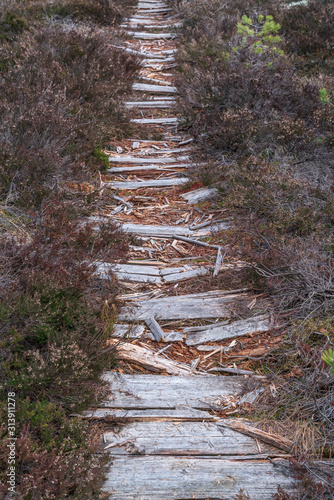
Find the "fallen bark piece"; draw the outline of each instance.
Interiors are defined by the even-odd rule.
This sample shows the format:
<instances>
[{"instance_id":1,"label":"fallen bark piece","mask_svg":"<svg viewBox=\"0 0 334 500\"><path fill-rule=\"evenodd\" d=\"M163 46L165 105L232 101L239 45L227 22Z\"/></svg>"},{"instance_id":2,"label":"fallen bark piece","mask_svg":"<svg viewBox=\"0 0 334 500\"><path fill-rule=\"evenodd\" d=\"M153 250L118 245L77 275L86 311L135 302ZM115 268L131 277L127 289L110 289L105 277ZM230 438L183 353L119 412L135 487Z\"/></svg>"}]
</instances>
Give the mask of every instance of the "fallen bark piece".
<instances>
[{"instance_id":1,"label":"fallen bark piece","mask_svg":"<svg viewBox=\"0 0 334 500\"><path fill-rule=\"evenodd\" d=\"M131 344L121 344L116 347L116 351L118 358L126 361L133 362L153 371L158 371L165 372L172 375L190 375L190 366L182 363L171 360L161 356L157 356L152 350Z\"/></svg>"},{"instance_id":2,"label":"fallen bark piece","mask_svg":"<svg viewBox=\"0 0 334 500\"><path fill-rule=\"evenodd\" d=\"M232 322L231 324L219 326L213 325L204 330L195 332L188 332L186 340L186 344L190 346L194 346L207 343L205 342L214 342L238 337L257 332L265 332L272 328L273 324L269 315L263 315L243 320Z\"/></svg>"},{"instance_id":3,"label":"fallen bark piece","mask_svg":"<svg viewBox=\"0 0 334 500\"><path fill-rule=\"evenodd\" d=\"M263 431L257 428L246 425L238 421L222 421L219 425L224 427L228 427L242 433L260 440L275 447L283 450L287 452L290 452L293 446L293 442L288 439L281 436Z\"/></svg>"},{"instance_id":4,"label":"fallen bark piece","mask_svg":"<svg viewBox=\"0 0 334 500\"><path fill-rule=\"evenodd\" d=\"M155 319L153 318L155 317L151 317L147 319L146 318L145 322L148 327L151 331L156 341L161 341L159 340L164 339L164 333L162 329Z\"/></svg>"},{"instance_id":5,"label":"fallen bark piece","mask_svg":"<svg viewBox=\"0 0 334 500\"><path fill-rule=\"evenodd\" d=\"M180 196L184 199L190 204L195 204L200 201L203 201L217 197L219 193L217 188L216 190L216 188L205 187L182 194Z\"/></svg>"}]
</instances>

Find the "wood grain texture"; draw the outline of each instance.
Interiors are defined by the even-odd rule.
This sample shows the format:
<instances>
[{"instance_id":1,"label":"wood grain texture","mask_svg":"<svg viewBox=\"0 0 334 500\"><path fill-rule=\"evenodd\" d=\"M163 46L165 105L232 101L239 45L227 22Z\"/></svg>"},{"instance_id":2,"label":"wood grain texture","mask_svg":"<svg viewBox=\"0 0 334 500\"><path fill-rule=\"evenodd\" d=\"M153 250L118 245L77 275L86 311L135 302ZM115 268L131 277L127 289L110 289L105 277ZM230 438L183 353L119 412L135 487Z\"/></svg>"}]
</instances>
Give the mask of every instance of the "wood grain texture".
<instances>
[{"instance_id":1,"label":"wood grain texture","mask_svg":"<svg viewBox=\"0 0 334 500\"><path fill-rule=\"evenodd\" d=\"M115 432L108 432L104 433L106 444L113 446L112 455L119 455L128 454L127 445L129 441L138 449L144 449L146 455L185 455L215 456L220 455L224 456L233 455L259 455L259 445L252 438L227 428L221 428L214 423L202 422L175 422L169 423L153 421L149 422L136 422L123 427ZM266 455L271 452L277 453L276 449L264 444L260 449Z\"/></svg>"},{"instance_id":2,"label":"wood grain texture","mask_svg":"<svg viewBox=\"0 0 334 500\"><path fill-rule=\"evenodd\" d=\"M230 339L238 337L257 332L267 332L271 327L271 323L270 316L266 315L262 315L244 320L236 321L227 325L217 326L213 325L201 331L195 332L188 332L186 340L186 344L190 346L194 346L206 343L211 341L216 342L223 340Z\"/></svg>"},{"instance_id":3,"label":"wood grain texture","mask_svg":"<svg viewBox=\"0 0 334 500\"><path fill-rule=\"evenodd\" d=\"M150 299L143 302L133 302L129 301L128 304L121 309L119 316L120 320L133 320L135 321L144 320L153 315L157 319L185 319L231 317L233 308L238 307L238 302L244 300L244 296L232 293L229 295L217 292L216 296L210 297L209 295L205 296L201 294L195 295L172 296L155 299Z\"/></svg>"},{"instance_id":4,"label":"wood grain texture","mask_svg":"<svg viewBox=\"0 0 334 500\"><path fill-rule=\"evenodd\" d=\"M171 377L156 375L123 375L113 372L106 372L102 378L109 383L109 387L111 392L109 398L103 402L103 406L107 407L123 409L172 409L187 406L198 410L207 409L223 396L240 394L245 384L245 378L236 376L235 377L221 376L217 377L212 375L204 376L200 375L192 376L175 376Z\"/></svg>"},{"instance_id":5,"label":"wood grain texture","mask_svg":"<svg viewBox=\"0 0 334 500\"><path fill-rule=\"evenodd\" d=\"M113 464L109 472L103 490L110 493L110 498L120 500L169 500L173 499L186 500L194 499L199 500L212 499L233 500L242 488L247 491L251 500L270 500L280 484L286 490L291 490L291 481L280 467L267 462L229 460L217 458L171 457L151 456L114 457Z\"/></svg>"}]
</instances>

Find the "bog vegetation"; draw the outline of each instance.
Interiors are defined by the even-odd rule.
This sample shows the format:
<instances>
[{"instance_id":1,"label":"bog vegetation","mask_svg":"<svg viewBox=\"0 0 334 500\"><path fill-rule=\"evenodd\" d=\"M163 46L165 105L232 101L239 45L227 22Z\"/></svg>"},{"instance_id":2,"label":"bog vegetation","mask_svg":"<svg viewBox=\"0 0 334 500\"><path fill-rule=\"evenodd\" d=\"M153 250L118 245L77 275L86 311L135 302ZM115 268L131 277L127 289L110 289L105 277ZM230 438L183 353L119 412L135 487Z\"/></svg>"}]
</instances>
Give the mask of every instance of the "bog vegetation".
<instances>
[{"instance_id":1,"label":"bog vegetation","mask_svg":"<svg viewBox=\"0 0 334 500\"><path fill-rule=\"evenodd\" d=\"M334 3L330 0L312 0L301 2L262 0L184 0L178 7L185 21L181 31L177 84L179 95L178 109L184 117L183 126L199 143L197 157L202 165L193 172L194 179L207 185L218 184L221 193L220 204L235 211L237 229L227 235L234 243L232 251L253 264L254 271L248 282L259 291L269 291L276 300L277 311L284 312L293 325L285 334L282 346L263 361L253 364L272 376L277 392L264 394L261 418L267 419L293 437L296 453L301 456L333 457L334 447L334 379L329 366L333 366L334 322L334 269L333 250L334 204ZM332 498L325 484L324 490L311 492L299 498Z\"/></svg>"},{"instance_id":2,"label":"bog vegetation","mask_svg":"<svg viewBox=\"0 0 334 500\"><path fill-rule=\"evenodd\" d=\"M0 3L0 239L1 404L0 497L7 491L7 441L6 410L7 392L15 392L17 400L16 425L16 471L17 489L21 499L97 498L105 460L96 453L96 444L86 423L68 416L86 408L100 397L103 389L100 379L101 372L112 365L111 356L104 353L103 348L115 311L112 299L118 288L112 277L102 285L94 276L94 260L122 258L127 252L127 239L111 224L83 224L83 220L101 201L98 191L98 171L107 164L102 149L113 136L124 136L131 131L130 123L122 104L123 96L129 91L139 65L136 59L114 48L117 40L114 27L126 13L130 2L106 0L5 0Z\"/></svg>"}]
</instances>

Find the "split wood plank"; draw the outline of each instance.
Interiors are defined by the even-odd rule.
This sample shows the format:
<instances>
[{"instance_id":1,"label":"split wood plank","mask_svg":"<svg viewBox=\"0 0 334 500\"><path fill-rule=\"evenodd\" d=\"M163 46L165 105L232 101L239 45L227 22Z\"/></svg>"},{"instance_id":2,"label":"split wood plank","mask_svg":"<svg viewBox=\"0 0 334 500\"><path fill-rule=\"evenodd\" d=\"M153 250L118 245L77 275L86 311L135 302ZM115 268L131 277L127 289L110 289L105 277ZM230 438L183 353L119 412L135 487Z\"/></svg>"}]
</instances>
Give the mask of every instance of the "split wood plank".
<instances>
[{"instance_id":1,"label":"split wood plank","mask_svg":"<svg viewBox=\"0 0 334 500\"><path fill-rule=\"evenodd\" d=\"M203 201L214 198L218 196L218 190L219 189L206 187L207 188L202 188L179 195L184 199L190 204L195 204L199 202L199 201Z\"/></svg>"},{"instance_id":2,"label":"split wood plank","mask_svg":"<svg viewBox=\"0 0 334 500\"><path fill-rule=\"evenodd\" d=\"M272 326L272 322L270 316L266 315L259 316L233 322L231 324L218 326L215 325L209 326L201 331L187 333L186 345L193 346L204 344L207 342L216 342L239 337L250 334L267 332Z\"/></svg>"},{"instance_id":3,"label":"split wood plank","mask_svg":"<svg viewBox=\"0 0 334 500\"><path fill-rule=\"evenodd\" d=\"M214 318L222 317L229 318L233 313L234 308L240 307L240 302L246 301L244 295L230 293L229 295L217 292L217 296L211 297L208 295L203 297L201 294L174 296L164 297L156 299L151 299L143 301L129 301L121 310L119 316L120 320L130 320L137 321L144 320L152 316L162 320L177 319Z\"/></svg>"},{"instance_id":4,"label":"split wood plank","mask_svg":"<svg viewBox=\"0 0 334 500\"><path fill-rule=\"evenodd\" d=\"M237 457L233 460L216 458L153 456L124 456L114 457L113 464L107 474L106 482L103 487L103 491L108 492L111 499L124 500L175 500L196 498L197 499L222 499L229 500L236 497L242 489L248 492L250 500L270 500L277 491L279 485L285 490L292 491L292 481L277 464L259 461L239 461Z\"/></svg>"},{"instance_id":5,"label":"split wood plank","mask_svg":"<svg viewBox=\"0 0 334 500\"><path fill-rule=\"evenodd\" d=\"M120 344L116 346L115 352L117 353L117 358L120 359L138 364L152 371L159 372L164 372L173 375L191 375L191 369L189 365L168 359L164 357L155 354L152 350L133 344ZM111 340L107 343L116 345L116 341Z\"/></svg>"},{"instance_id":6,"label":"split wood plank","mask_svg":"<svg viewBox=\"0 0 334 500\"><path fill-rule=\"evenodd\" d=\"M133 90L146 92L153 93L174 93L176 92L176 88L172 86L154 85L138 83L134 83L132 87L134 89ZM172 58L168 58L169 61Z\"/></svg>"},{"instance_id":7,"label":"split wood plank","mask_svg":"<svg viewBox=\"0 0 334 500\"><path fill-rule=\"evenodd\" d=\"M246 425L239 421L221 421L220 425L224 427L228 427L252 437L260 440L266 443L281 449L287 452L290 452L293 446L293 442L288 439L278 435L266 432L260 429Z\"/></svg>"},{"instance_id":8,"label":"split wood plank","mask_svg":"<svg viewBox=\"0 0 334 500\"><path fill-rule=\"evenodd\" d=\"M104 186L108 188L124 190L128 189L132 189L151 188L155 187L159 188L164 187L168 187L186 184L190 180L187 178L181 178L177 178L161 179L151 180L129 181L117 181L105 182Z\"/></svg>"},{"instance_id":9,"label":"split wood plank","mask_svg":"<svg viewBox=\"0 0 334 500\"><path fill-rule=\"evenodd\" d=\"M189 156L169 157L164 156L151 158L138 156L109 156L109 162L114 163L134 164L138 165L155 164L171 164L184 161L189 159ZM157 154L163 154L165 151L157 151ZM168 153L168 150L165 152Z\"/></svg>"},{"instance_id":10,"label":"split wood plank","mask_svg":"<svg viewBox=\"0 0 334 500\"><path fill-rule=\"evenodd\" d=\"M219 419L206 411L193 409L188 407L179 407L181 408L169 409L153 409L129 410L101 408L91 411L85 411L80 416L84 418L95 419L120 420L126 422L178 422L185 421L189 422L194 421L209 422L218 420Z\"/></svg>"},{"instance_id":11,"label":"split wood plank","mask_svg":"<svg viewBox=\"0 0 334 500\"><path fill-rule=\"evenodd\" d=\"M182 407L187 407L199 410L209 410L216 400L226 396L237 396L242 392L245 382L244 377L234 376L236 377L222 376L218 377L213 375L191 375L167 377L159 375L148 374L124 375L113 372L107 372L103 375L103 379L109 384L110 394L101 406L117 409L137 410L152 409L174 409Z\"/></svg>"},{"instance_id":12,"label":"split wood plank","mask_svg":"<svg viewBox=\"0 0 334 500\"><path fill-rule=\"evenodd\" d=\"M128 454L127 445L131 442L135 448L145 450L145 455L160 455L185 456L189 455L200 456L259 455L259 450L254 439L228 428L223 428L209 422L179 422L171 423L151 421L152 422L143 422L131 423L116 432L105 432L106 450L110 445L112 455L121 455ZM277 453L277 449L265 444L261 449L262 453L267 454L271 452Z\"/></svg>"}]
</instances>

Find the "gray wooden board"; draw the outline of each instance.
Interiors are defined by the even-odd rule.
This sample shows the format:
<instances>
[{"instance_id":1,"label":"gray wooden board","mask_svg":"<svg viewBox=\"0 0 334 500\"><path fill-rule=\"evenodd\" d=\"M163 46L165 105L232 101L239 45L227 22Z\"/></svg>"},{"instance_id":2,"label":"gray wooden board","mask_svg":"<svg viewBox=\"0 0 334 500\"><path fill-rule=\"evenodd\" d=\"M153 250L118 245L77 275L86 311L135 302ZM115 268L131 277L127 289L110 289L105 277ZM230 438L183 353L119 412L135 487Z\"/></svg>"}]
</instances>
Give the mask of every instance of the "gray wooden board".
<instances>
[{"instance_id":1,"label":"gray wooden board","mask_svg":"<svg viewBox=\"0 0 334 500\"><path fill-rule=\"evenodd\" d=\"M181 163L183 164L163 165L150 165L136 166L132 165L128 166L114 167L111 168L106 170L106 173L130 172L143 171L155 170L162 171L172 171L176 169L185 168L190 168L192 165L188 163Z\"/></svg>"},{"instance_id":2,"label":"gray wooden board","mask_svg":"<svg viewBox=\"0 0 334 500\"><path fill-rule=\"evenodd\" d=\"M174 101L129 101L131 102L126 102L125 104L127 108L138 108L142 109L149 108L171 108L172 105Z\"/></svg>"},{"instance_id":3,"label":"gray wooden board","mask_svg":"<svg viewBox=\"0 0 334 500\"><path fill-rule=\"evenodd\" d=\"M169 164L181 162L190 158L188 156L184 156L175 158L163 157L165 156L159 157L151 158L136 156L110 156L108 160L112 163L128 163L137 165L156 164ZM157 151L157 154L164 154L164 150L160 151ZM168 151L165 152L168 153Z\"/></svg>"},{"instance_id":4,"label":"gray wooden board","mask_svg":"<svg viewBox=\"0 0 334 500\"><path fill-rule=\"evenodd\" d=\"M185 319L206 318L231 317L233 308L238 308L245 297L235 294L229 295L221 294L223 295L214 297L196 297L196 295L172 296L135 302L129 301L121 310L119 316L120 320L144 320L153 315L157 319Z\"/></svg>"},{"instance_id":5,"label":"gray wooden board","mask_svg":"<svg viewBox=\"0 0 334 500\"><path fill-rule=\"evenodd\" d=\"M217 326L213 325L205 330L194 332L187 332L186 344L189 346L193 346L212 341L216 342L219 341L239 337L250 333L261 332L267 332L270 328L270 317L265 315L254 317L244 320L236 321L227 325Z\"/></svg>"},{"instance_id":6,"label":"gray wooden board","mask_svg":"<svg viewBox=\"0 0 334 500\"><path fill-rule=\"evenodd\" d=\"M165 118L150 118L132 119L131 121L135 123L144 124L168 125L177 124L179 121L179 119L175 117L167 117Z\"/></svg>"},{"instance_id":7,"label":"gray wooden board","mask_svg":"<svg viewBox=\"0 0 334 500\"><path fill-rule=\"evenodd\" d=\"M127 31L127 35L128 34L132 36L136 39L148 40L161 39L168 39L175 38L175 35L171 33L155 33L141 32L137 32Z\"/></svg>"},{"instance_id":8,"label":"gray wooden board","mask_svg":"<svg viewBox=\"0 0 334 500\"><path fill-rule=\"evenodd\" d=\"M176 92L176 88L172 86L155 85L136 83L134 83L132 87L134 89L132 90L141 91L155 93L174 93ZM175 59L169 57L165 59L166 62L166 60L170 61ZM163 58L162 61L164 61Z\"/></svg>"},{"instance_id":9,"label":"gray wooden board","mask_svg":"<svg viewBox=\"0 0 334 500\"><path fill-rule=\"evenodd\" d=\"M246 380L242 377L237 376L231 377L227 376L201 375L191 376L187 375L183 376L166 376L141 374L137 375L123 375L113 372L106 372L103 376L104 380L109 383L109 387L111 392L109 398L103 402L102 406L123 409L170 409L182 406L188 406L195 409L208 409L215 401L223 396L240 394Z\"/></svg>"},{"instance_id":10,"label":"gray wooden board","mask_svg":"<svg viewBox=\"0 0 334 500\"><path fill-rule=\"evenodd\" d=\"M108 271L112 270L120 280L126 280L136 282L152 283L173 282L183 281L194 277L208 274L211 271L205 267L187 266L171 268L160 268L156 266L127 264L113 264L100 262L95 264L97 265L96 274L101 278L108 278L109 276Z\"/></svg>"},{"instance_id":11,"label":"gray wooden board","mask_svg":"<svg viewBox=\"0 0 334 500\"><path fill-rule=\"evenodd\" d=\"M109 493L111 499L124 500L168 500L175 499L189 500L193 498L199 500L209 499L216 500L220 499L231 500L243 489L247 491L251 500L270 500L277 489L278 485L290 491L292 487L292 481L277 464L276 466L268 462L231 460L218 458L145 456L114 457L113 463L110 467L103 490Z\"/></svg>"},{"instance_id":12,"label":"gray wooden board","mask_svg":"<svg viewBox=\"0 0 334 500\"><path fill-rule=\"evenodd\" d=\"M136 448L144 449L146 455L212 455L257 455L261 452L264 453L277 452L277 449L265 444L258 447L255 440L250 437L228 428L219 427L215 423L201 422L152 422L132 423L122 428L117 432L105 432L104 435L107 445L113 445L113 449L109 448L112 455L120 455L129 454L126 449L128 443L121 445L126 442L131 441Z\"/></svg>"},{"instance_id":13,"label":"gray wooden board","mask_svg":"<svg viewBox=\"0 0 334 500\"><path fill-rule=\"evenodd\" d=\"M195 230L191 230L190 228L183 226L173 226L163 225L159 226L125 223L120 226L123 231L128 233L137 235L141 236L162 237L187 236L193 238L197 238L209 236L212 232L220 230L226 230L231 226L227 223L223 223L213 224L205 229Z\"/></svg>"},{"instance_id":14,"label":"gray wooden board","mask_svg":"<svg viewBox=\"0 0 334 500\"><path fill-rule=\"evenodd\" d=\"M166 187L185 184L190 181L188 178L171 178L167 179L148 180L136 181L131 181L111 182L105 183L105 185L114 189L137 189L149 187Z\"/></svg>"},{"instance_id":15,"label":"gray wooden board","mask_svg":"<svg viewBox=\"0 0 334 500\"><path fill-rule=\"evenodd\" d=\"M179 407L181 408L169 409L153 409L131 410L101 408L91 411L84 411L81 416L84 418L97 419L116 419L114 420L120 419L126 422L136 422L157 421L161 422L194 421L209 422L217 420L217 417L215 417L206 411L198 410L187 407Z\"/></svg>"}]
</instances>

